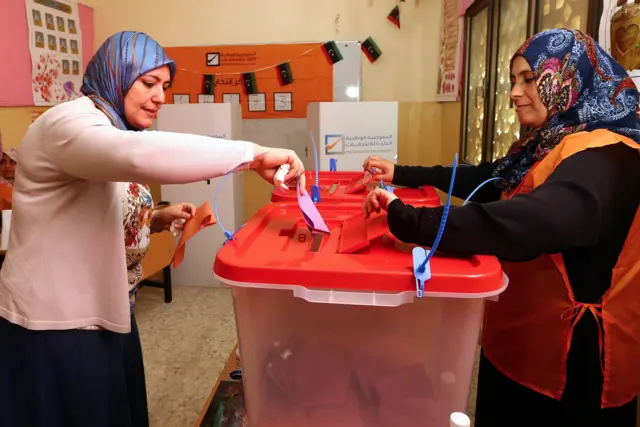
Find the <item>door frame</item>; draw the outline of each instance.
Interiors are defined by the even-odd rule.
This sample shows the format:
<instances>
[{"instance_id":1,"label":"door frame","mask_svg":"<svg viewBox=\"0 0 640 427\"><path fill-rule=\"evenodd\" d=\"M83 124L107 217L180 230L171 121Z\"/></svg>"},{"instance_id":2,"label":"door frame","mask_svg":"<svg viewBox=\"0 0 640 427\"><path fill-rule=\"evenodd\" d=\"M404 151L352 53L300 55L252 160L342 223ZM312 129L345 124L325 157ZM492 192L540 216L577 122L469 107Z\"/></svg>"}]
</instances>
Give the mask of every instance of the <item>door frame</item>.
<instances>
[{"instance_id":1,"label":"door frame","mask_svg":"<svg viewBox=\"0 0 640 427\"><path fill-rule=\"evenodd\" d=\"M487 35L492 34L491 27L491 7L495 0L476 0L466 11L464 24L465 38L465 50L463 58L463 72L461 102L461 113L459 150L462 158L461 163L465 161L466 155L467 125L468 127L468 114L469 110L467 102L470 95L468 92L468 78L469 74L471 49L469 47L471 43L471 23L472 19L485 9L488 9L487 24ZM485 56L487 56L487 72L489 69L489 53L492 47L491 39L487 41ZM488 92L487 84L488 80L488 72L485 76L484 89L486 94ZM486 132L486 121L483 121L483 132ZM486 102L484 107L486 119L487 116L486 111ZM484 141L482 149L484 152Z\"/></svg>"}]
</instances>

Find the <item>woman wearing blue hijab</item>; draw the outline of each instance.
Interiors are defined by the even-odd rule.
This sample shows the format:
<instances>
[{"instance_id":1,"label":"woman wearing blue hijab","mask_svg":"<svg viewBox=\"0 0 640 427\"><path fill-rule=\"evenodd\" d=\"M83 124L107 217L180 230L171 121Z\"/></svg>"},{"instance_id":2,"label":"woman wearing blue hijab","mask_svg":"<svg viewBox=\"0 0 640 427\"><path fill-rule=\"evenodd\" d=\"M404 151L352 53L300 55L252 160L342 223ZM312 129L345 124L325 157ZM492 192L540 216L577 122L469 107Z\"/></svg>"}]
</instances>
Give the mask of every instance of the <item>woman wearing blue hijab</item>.
<instances>
[{"instance_id":1,"label":"woman wearing blue hijab","mask_svg":"<svg viewBox=\"0 0 640 427\"><path fill-rule=\"evenodd\" d=\"M157 42L141 32L123 31L108 38L88 64L81 92L86 96L52 107L31 125L22 141L13 194L13 215L7 254L0 273L0 423L1 427L148 427L148 420L144 372L141 347L133 309L142 273L141 261L147 250L151 233L180 227L178 219L189 219L195 208L186 203L155 210L146 182L176 184L200 181L220 176L240 167L254 170L270 183L281 164L291 165L285 181L292 184L298 176L304 189L304 169L299 158L290 150L264 148L250 142L225 140L190 134L141 131L150 127L165 99L165 92L175 77L176 66Z\"/></svg>"},{"instance_id":2,"label":"woman wearing blue hijab","mask_svg":"<svg viewBox=\"0 0 640 427\"><path fill-rule=\"evenodd\" d=\"M438 249L458 257L485 253L499 258L510 282L496 303L488 300L484 317L475 423L476 427L530 426L635 427L640 375L640 234L640 125L637 89L626 70L589 36L578 30L556 29L537 34L524 43L511 59L511 95L520 123L531 130L514 143L506 156L493 162L458 169L452 194L472 202L450 210ZM425 246L433 246L443 213L442 208L413 208L382 189L374 190L365 204L365 214L381 209L387 210L390 230L399 240ZM379 159L368 159L364 168L377 167L381 179L408 186L433 185L447 192L452 173L451 167L421 167L397 166ZM473 190L493 178L478 191Z\"/></svg>"}]
</instances>

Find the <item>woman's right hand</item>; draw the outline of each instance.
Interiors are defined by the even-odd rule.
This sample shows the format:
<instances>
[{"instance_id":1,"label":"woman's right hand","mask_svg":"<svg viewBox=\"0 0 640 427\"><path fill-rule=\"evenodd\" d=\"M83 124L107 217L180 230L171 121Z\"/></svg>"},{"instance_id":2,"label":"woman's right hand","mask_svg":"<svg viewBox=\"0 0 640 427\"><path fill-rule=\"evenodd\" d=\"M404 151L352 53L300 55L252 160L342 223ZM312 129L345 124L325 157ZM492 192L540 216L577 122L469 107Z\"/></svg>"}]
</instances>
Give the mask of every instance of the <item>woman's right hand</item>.
<instances>
[{"instance_id":1,"label":"woman's right hand","mask_svg":"<svg viewBox=\"0 0 640 427\"><path fill-rule=\"evenodd\" d=\"M288 164L290 168L284 179L284 184L291 188L296 188L296 179L299 179L300 185L300 194L306 193L305 170L304 165L297 155L293 150L274 148L269 148L255 145L254 158L249 167L254 170L264 179L269 183L274 184L274 177L278 169L284 164Z\"/></svg>"},{"instance_id":2,"label":"woman's right hand","mask_svg":"<svg viewBox=\"0 0 640 427\"><path fill-rule=\"evenodd\" d=\"M380 181L385 181L391 183L393 179L394 174L395 164L389 161L378 156L369 156L365 161L363 165L365 171L373 169L373 179Z\"/></svg>"}]
</instances>

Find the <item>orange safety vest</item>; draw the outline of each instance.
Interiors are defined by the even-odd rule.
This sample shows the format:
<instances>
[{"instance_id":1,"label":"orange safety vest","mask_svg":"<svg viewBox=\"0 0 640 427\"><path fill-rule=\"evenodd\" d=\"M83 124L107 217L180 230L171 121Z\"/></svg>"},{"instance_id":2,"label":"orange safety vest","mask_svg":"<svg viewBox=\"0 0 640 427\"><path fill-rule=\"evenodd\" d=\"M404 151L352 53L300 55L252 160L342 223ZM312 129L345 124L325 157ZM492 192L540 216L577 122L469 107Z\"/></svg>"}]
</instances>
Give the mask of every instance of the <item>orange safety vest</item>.
<instances>
[{"instance_id":1,"label":"orange safety vest","mask_svg":"<svg viewBox=\"0 0 640 427\"><path fill-rule=\"evenodd\" d=\"M488 302L485 313L482 342L484 354L498 370L517 383L560 401L566 382L566 362L571 342L573 327L583 315L593 315L604 332L604 337L599 333L599 342L604 362L602 366L604 380L601 402L601 408L617 407L627 403L637 396L640 388L640 300L640 208L634 219L613 272L611 285L598 304L589 304L576 301L570 286L561 254L544 255L532 261L521 263L502 262L510 283L497 302ZM583 150L600 147L621 142L640 151L640 145L628 138L603 129L569 135L543 159L534 166L515 190L503 199L530 192L543 183L563 160Z\"/></svg>"}]
</instances>

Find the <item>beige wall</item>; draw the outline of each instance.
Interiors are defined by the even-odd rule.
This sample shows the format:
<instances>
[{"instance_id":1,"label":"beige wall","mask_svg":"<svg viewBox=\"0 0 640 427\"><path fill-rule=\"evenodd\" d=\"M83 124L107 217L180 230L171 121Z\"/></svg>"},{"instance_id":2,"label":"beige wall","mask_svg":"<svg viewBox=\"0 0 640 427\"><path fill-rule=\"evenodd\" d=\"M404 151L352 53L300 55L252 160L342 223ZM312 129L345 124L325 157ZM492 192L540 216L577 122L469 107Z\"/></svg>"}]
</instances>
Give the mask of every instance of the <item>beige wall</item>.
<instances>
[{"instance_id":1,"label":"beige wall","mask_svg":"<svg viewBox=\"0 0 640 427\"><path fill-rule=\"evenodd\" d=\"M288 42L319 41L336 39L349 40L362 40L371 35L384 53L375 65L363 60L363 100L434 101L436 92L436 75L439 51L441 0L414 0L403 3L401 17L402 29L398 30L385 18L396 2L376 0L184 0L179 7L176 0L82 0L94 8L95 36L97 46L112 33L123 30L136 30L146 32L164 46L269 43ZM336 14L340 15L338 35L335 31Z\"/></svg>"}]
</instances>

